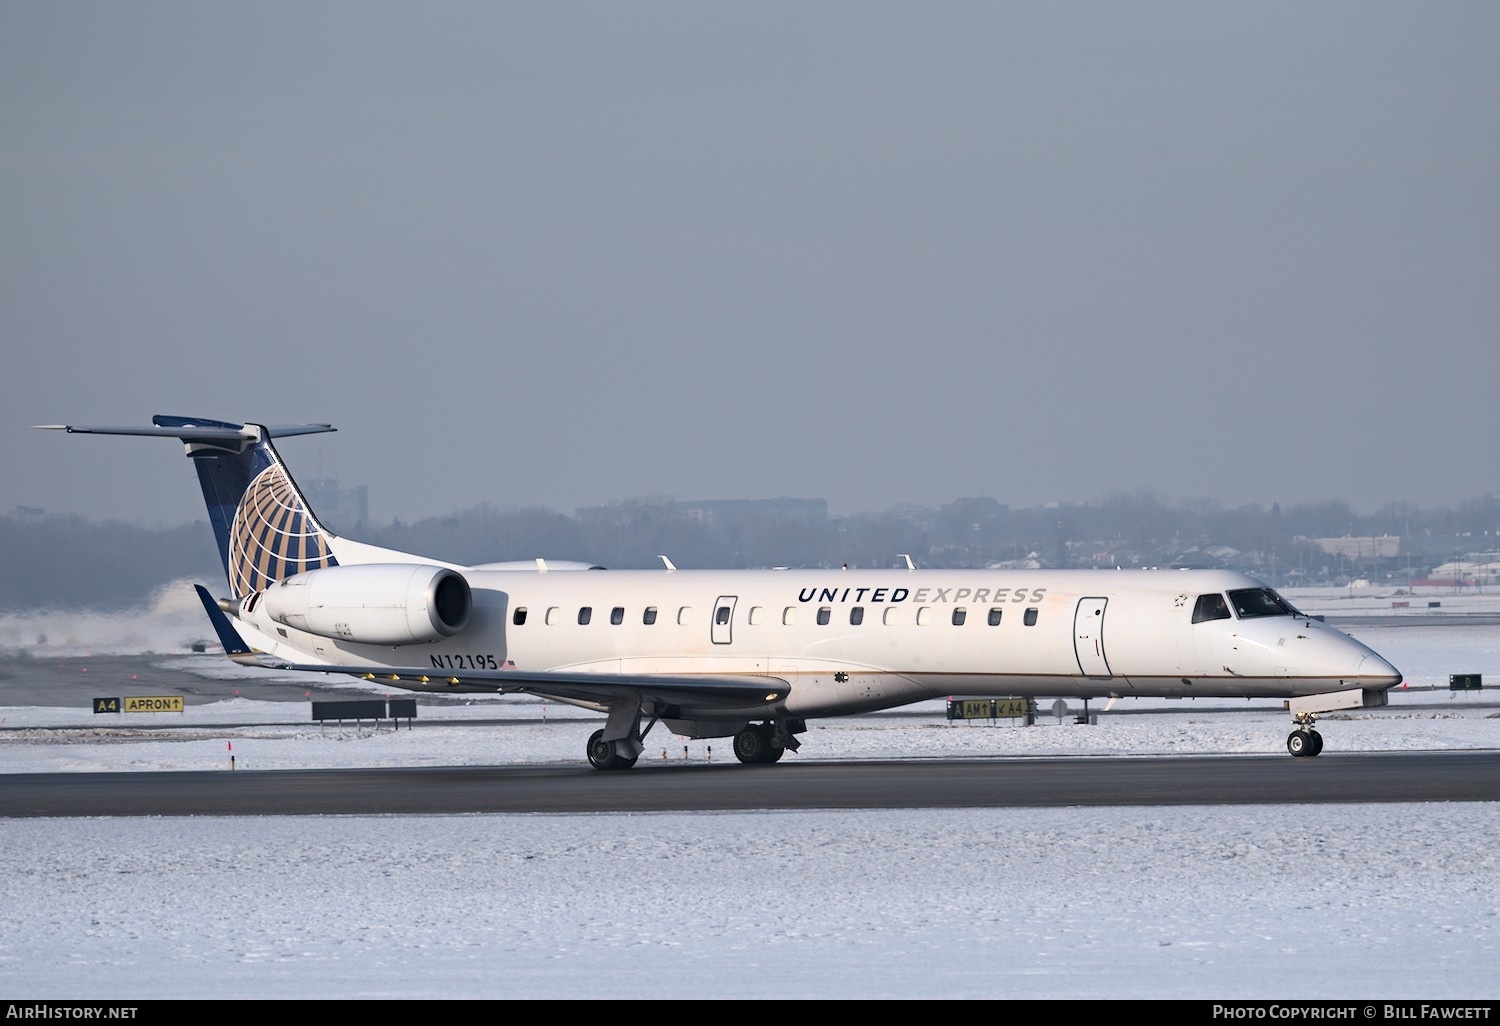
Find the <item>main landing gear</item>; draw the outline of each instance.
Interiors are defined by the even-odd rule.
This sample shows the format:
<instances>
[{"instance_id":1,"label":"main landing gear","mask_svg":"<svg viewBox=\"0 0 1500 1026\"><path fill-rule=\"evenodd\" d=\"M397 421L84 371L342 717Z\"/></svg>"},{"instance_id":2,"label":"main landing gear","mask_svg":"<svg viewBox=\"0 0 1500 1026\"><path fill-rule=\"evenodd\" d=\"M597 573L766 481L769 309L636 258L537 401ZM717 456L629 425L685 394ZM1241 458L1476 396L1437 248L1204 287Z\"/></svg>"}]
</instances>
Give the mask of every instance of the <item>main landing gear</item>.
<instances>
[{"instance_id":1,"label":"main landing gear","mask_svg":"<svg viewBox=\"0 0 1500 1026\"><path fill-rule=\"evenodd\" d=\"M590 763L597 770L620 770L632 768L639 757L639 744L634 755L625 755L625 746L619 741L608 741L604 739L604 729L599 729L592 734L587 745L587 756Z\"/></svg>"},{"instance_id":2,"label":"main landing gear","mask_svg":"<svg viewBox=\"0 0 1500 1026\"><path fill-rule=\"evenodd\" d=\"M772 764L780 761L787 751L796 751L801 745L796 735L807 730L804 719L789 719L747 724L733 735L733 748L736 758L743 764ZM654 717L645 730L640 730L637 723L611 726L592 732L585 751L590 765L597 770L626 770L634 766L642 753L642 740L658 720ZM726 728L722 732L707 735L714 737L728 736ZM629 709L619 716L628 722ZM688 731L702 724L687 723ZM625 734L609 740L606 734ZM704 736L693 732L694 737Z\"/></svg>"},{"instance_id":3,"label":"main landing gear","mask_svg":"<svg viewBox=\"0 0 1500 1026\"><path fill-rule=\"evenodd\" d=\"M734 736L733 749L738 760L744 764L770 764L778 762L785 753L786 747L771 722L761 724L749 724Z\"/></svg>"}]
</instances>

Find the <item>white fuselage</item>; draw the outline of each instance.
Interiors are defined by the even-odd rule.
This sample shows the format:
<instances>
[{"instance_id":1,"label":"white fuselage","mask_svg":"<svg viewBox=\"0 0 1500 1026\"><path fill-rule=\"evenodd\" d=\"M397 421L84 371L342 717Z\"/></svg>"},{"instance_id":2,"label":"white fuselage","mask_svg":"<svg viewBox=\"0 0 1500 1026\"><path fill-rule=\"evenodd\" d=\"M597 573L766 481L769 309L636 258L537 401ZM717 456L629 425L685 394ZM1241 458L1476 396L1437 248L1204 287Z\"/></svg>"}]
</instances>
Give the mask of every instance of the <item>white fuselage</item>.
<instances>
[{"instance_id":1,"label":"white fuselage","mask_svg":"<svg viewBox=\"0 0 1500 1026\"><path fill-rule=\"evenodd\" d=\"M395 646L359 644L293 630L252 612L250 619L272 655L326 665L369 664L430 671L505 670L769 677L791 684L779 715L807 718L863 712L948 696L1292 697L1354 689L1384 690L1401 681L1394 667L1350 636L1304 615L1277 615L1192 622L1195 601L1204 593L1265 587L1250 577L1227 571L1127 570L647 570L488 570L457 567L472 588L473 610L464 629L438 642Z\"/></svg>"}]
</instances>

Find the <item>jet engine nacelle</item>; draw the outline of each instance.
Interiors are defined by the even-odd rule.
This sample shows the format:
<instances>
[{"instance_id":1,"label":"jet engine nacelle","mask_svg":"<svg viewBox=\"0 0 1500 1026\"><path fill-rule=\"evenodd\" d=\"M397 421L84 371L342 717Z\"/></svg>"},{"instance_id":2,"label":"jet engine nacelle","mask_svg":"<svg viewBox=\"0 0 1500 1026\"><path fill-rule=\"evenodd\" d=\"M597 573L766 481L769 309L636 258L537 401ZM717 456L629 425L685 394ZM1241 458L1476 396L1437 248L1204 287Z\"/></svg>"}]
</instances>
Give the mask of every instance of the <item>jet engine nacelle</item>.
<instances>
[{"instance_id":1,"label":"jet engine nacelle","mask_svg":"<svg viewBox=\"0 0 1500 1026\"><path fill-rule=\"evenodd\" d=\"M264 613L277 623L316 635L351 642L397 646L409 644L435 642L459 632L467 623L472 609L472 595L467 579L453 570L423 564L366 564L323 568L302 572L274 583L265 590L259 603Z\"/></svg>"}]
</instances>

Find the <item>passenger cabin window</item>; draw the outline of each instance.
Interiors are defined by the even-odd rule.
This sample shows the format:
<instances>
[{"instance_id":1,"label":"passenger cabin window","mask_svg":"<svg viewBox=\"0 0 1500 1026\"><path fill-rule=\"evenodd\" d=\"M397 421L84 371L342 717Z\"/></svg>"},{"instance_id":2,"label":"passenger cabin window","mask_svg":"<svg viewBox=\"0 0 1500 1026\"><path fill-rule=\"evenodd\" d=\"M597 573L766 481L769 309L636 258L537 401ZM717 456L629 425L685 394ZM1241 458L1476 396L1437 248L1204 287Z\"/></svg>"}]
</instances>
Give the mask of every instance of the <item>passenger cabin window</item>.
<instances>
[{"instance_id":1,"label":"passenger cabin window","mask_svg":"<svg viewBox=\"0 0 1500 1026\"><path fill-rule=\"evenodd\" d=\"M817 615L817 621L818 625L825 625L829 624L831 617L831 607L823 606L819 608Z\"/></svg>"},{"instance_id":2,"label":"passenger cabin window","mask_svg":"<svg viewBox=\"0 0 1500 1026\"><path fill-rule=\"evenodd\" d=\"M988 615L988 622L989 626L997 626L1001 623L1002 617L1002 609L998 608L990 608Z\"/></svg>"},{"instance_id":3,"label":"passenger cabin window","mask_svg":"<svg viewBox=\"0 0 1500 1026\"><path fill-rule=\"evenodd\" d=\"M684 606L679 608L677 619L678 625L687 625L690 621L692 607Z\"/></svg>"},{"instance_id":4,"label":"passenger cabin window","mask_svg":"<svg viewBox=\"0 0 1500 1026\"><path fill-rule=\"evenodd\" d=\"M643 624L648 625L656 624L658 612L657 608L647 606L643 612Z\"/></svg>"},{"instance_id":5,"label":"passenger cabin window","mask_svg":"<svg viewBox=\"0 0 1500 1026\"><path fill-rule=\"evenodd\" d=\"M1231 618L1229 607L1223 595L1218 593L1199 595L1192 616L1192 623L1197 623L1214 620Z\"/></svg>"},{"instance_id":6,"label":"passenger cabin window","mask_svg":"<svg viewBox=\"0 0 1500 1026\"><path fill-rule=\"evenodd\" d=\"M958 607L953 610L951 619L954 626L962 626L966 621L966 608L962 607Z\"/></svg>"},{"instance_id":7,"label":"passenger cabin window","mask_svg":"<svg viewBox=\"0 0 1500 1026\"><path fill-rule=\"evenodd\" d=\"M1242 619L1270 616L1296 616L1300 615L1295 609L1273 590L1266 588L1233 590L1228 593L1236 615Z\"/></svg>"},{"instance_id":8,"label":"passenger cabin window","mask_svg":"<svg viewBox=\"0 0 1500 1026\"><path fill-rule=\"evenodd\" d=\"M716 608L715 619L716 624L723 625L729 623L731 614L731 607L726 605Z\"/></svg>"},{"instance_id":9,"label":"passenger cabin window","mask_svg":"<svg viewBox=\"0 0 1500 1026\"><path fill-rule=\"evenodd\" d=\"M581 607L578 612L577 621L579 625L586 625L590 623L592 614L592 607Z\"/></svg>"},{"instance_id":10,"label":"passenger cabin window","mask_svg":"<svg viewBox=\"0 0 1500 1026\"><path fill-rule=\"evenodd\" d=\"M527 617L527 607L518 607L514 610L513 617L513 624L519 626L525 624Z\"/></svg>"},{"instance_id":11,"label":"passenger cabin window","mask_svg":"<svg viewBox=\"0 0 1500 1026\"><path fill-rule=\"evenodd\" d=\"M610 621L612 625L622 625L624 618L624 611L623 607L614 607L611 612Z\"/></svg>"},{"instance_id":12,"label":"passenger cabin window","mask_svg":"<svg viewBox=\"0 0 1500 1026\"><path fill-rule=\"evenodd\" d=\"M782 623L789 626L795 624L797 619L797 607L793 606L784 607L782 618Z\"/></svg>"},{"instance_id":13,"label":"passenger cabin window","mask_svg":"<svg viewBox=\"0 0 1500 1026\"><path fill-rule=\"evenodd\" d=\"M851 625L856 626L862 624L864 613L864 608L860 606L851 607L849 621Z\"/></svg>"},{"instance_id":14,"label":"passenger cabin window","mask_svg":"<svg viewBox=\"0 0 1500 1026\"><path fill-rule=\"evenodd\" d=\"M762 623L764 618L764 612L763 607L757 606L752 606L748 615L748 623L752 625L758 625Z\"/></svg>"},{"instance_id":15,"label":"passenger cabin window","mask_svg":"<svg viewBox=\"0 0 1500 1026\"><path fill-rule=\"evenodd\" d=\"M545 621L547 625L554 625L558 623L560 612L560 607L549 607L545 615Z\"/></svg>"},{"instance_id":16,"label":"passenger cabin window","mask_svg":"<svg viewBox=\"0 0 1500 1026\"><path fill-rule=\"evenodd\" d=\"M928 625L931 621L931 607L927 606L923 606L918 609L917 614L916 621L918 625L923 626Z\"/></svg>"},{"instance_id":17,"label":"passenger cabin window","mask_svg":"<svg viewBox=\"0 0 1500 1026\"><path fill-rule=\"evenodd\" d=\"M1035 626L1038 620L1038 609L1034 607L1025 609L1023 620L1025 626Z\"/></svg>"},{"instance_id":18,"label":"passenger cabin window","mask_svg":"<svg viewBox=\"0 0 1500 1026\"><path fill-rule=\"evenodd\" d=\"M887 606L882 615L882 620L885 625L891 626L896 624L898 616L898 607L894 606Z\"/></svg>"}]
</instances>

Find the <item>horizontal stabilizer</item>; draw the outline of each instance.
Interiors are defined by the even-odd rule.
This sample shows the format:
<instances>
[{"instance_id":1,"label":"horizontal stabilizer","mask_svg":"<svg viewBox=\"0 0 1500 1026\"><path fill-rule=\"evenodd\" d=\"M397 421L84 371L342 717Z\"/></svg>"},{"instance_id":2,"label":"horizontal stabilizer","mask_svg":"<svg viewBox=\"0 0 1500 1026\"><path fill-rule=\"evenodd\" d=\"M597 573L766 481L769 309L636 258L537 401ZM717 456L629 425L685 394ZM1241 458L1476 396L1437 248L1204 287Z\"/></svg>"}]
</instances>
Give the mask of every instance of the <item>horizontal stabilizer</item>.
<instances>
[{"instance_id":1,"label":"horizontal stabilizer","mask_svg":"<svg viewBox=\"0 0 1500 1026\"><path fill-rule=\"evenodd\" d=\"M149 427L73 425L41 425L37 427L81 434L171 438L181 442L197 476L225 570L230 596L238 600L305 570L335 567L339 562L333 551L334 534L320 524L275 450L271 438L335 431L329 423L266 426L158 413Z\"/></svg>"},{"instance_id":2,"label":"horizontal stabilizer","mask_svg":"<svg viewBox=\"0 0 1500 1026\"><path fill-rule=\"evenodd\" d=\"M38 429L95 434L176 438L184 442L212 442L243 441L247 436L243 425L200 418L190 418L159 415L153 419L153 426L95 426L62 424L34 425ZM306 434L332 432L338 430L329 424L264 425L267 435L271 437L287 437Z\"/></svg>"}]
</instances>

